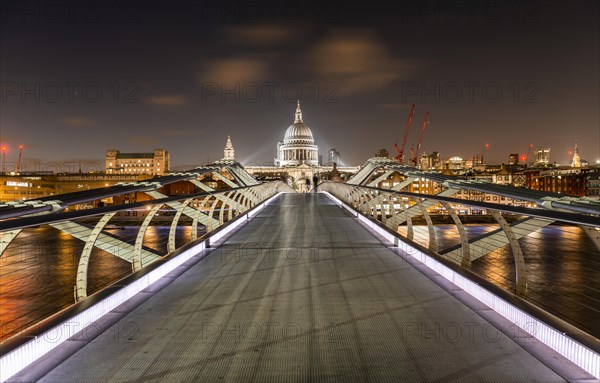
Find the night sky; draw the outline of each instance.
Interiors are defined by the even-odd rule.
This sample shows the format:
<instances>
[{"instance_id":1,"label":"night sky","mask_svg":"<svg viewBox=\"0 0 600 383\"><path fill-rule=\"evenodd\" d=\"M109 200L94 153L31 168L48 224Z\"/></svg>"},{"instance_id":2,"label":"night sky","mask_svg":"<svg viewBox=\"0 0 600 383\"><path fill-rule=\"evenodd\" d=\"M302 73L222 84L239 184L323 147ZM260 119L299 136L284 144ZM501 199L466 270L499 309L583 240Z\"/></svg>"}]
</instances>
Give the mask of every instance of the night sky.
<instances>
[{"instance_id":1,"label":"night sky","mask_svg":"<svg viewBox=\"0 0 600 383\"><path fill-rule=\"evenodd\" d=\"M439 151L445 159L455 155L470 159L488 143L487 161L506 162L510 153L526 154L529 145L551 147L551 160L566 164L577 140L581 157L593 163L600 158L599 2L595 1L535 2L419 2L281 2L243 1L169 2L9 1L1 2L0 71L2 86L0 142L8 147L7 161L16 161L19 143L25 145L26 170L34 170L50 162L96 162L102 169L106 149L115 148L125 152L141 152L163 147L171 152L172 168L187 168L221 158L227 135L231 135L237 159L246 164L272 162L277 142L292 121L299 89L306 124L310 126L325 160L329 148L339 149L344 164L359 165L383 146L393 153L393 145L403 135L411 103L417 105L407 149L416 142L425 112L431 114L423 142L424 152Z\"/></svg>"}]
</instances>

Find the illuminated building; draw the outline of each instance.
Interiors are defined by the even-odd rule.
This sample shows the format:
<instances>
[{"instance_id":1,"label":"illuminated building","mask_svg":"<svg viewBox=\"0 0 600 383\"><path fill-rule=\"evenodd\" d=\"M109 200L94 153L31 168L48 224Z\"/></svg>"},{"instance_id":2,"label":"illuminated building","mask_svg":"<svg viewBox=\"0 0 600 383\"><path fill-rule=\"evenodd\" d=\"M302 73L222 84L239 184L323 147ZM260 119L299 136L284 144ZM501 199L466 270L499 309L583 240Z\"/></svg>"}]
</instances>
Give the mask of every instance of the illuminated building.
<instances>
[{"instance_id":1,"label":"illuminated building","mask_svg":"<svg viewBox=\"0 0 600 383\"><path fill-rule=\"evenodd\" d=\"M578 149L577 143L575 143L575 145L571 166L575 168L579 168L582 167L581 159L579 154Z\"/></svg>"},{"instance_id":2,"label":"illuminated building","mask_svg":"<svg viewBox=\"0 0 600 383\"><path fill-rule=\"evenodd\" d=\"M447 167L452 170L457 169L463 169L465 166L465 162L462 157L455 156L450 158L446 162Z\"/></svg>"},{"instance_id":3,"label":"illuminated building","mask_svg":"<svg viewBox=\"0 0 600 383\"><path fill-rule=\"evenodd\" d=\"M421 160L421 169L427 170L428 169L433 169L440 168L441 162L440 152L435 151L431 153L433 154L428 155L424 153L420 160Z\"/></svg>"},{"instance_id":4,"label":"illuminated building","mask_svg":"<svg viewBox=\"0 0 600 383\"><path fill-rule=\"evenodd\" d=\"M593 198L600 199L600 169L594 169L588 173L586 183L586 196Z\"/></svg>"},{"instance_id":5,"label":"illuminated building","mask_svg":"<svg viewBox=\"0 0 600 383\"><path fill-rule=\"evenodd\" d=\"M319 165L318 146L314 144L314 140L312 132L308 126L303 121L302 113L299 100L298 100L295 116L295 120L293 124L289 126L285 133L284 140L277 143L277 147L276 156L274 162L276 166L295 166L302 165L315 166Z\"/></svg>"},{"instance_id":6,"label":"illuminated building","mask_svg":"<svg viewBox=\"0 0 600 383\"><path fill-rule=\"evenodd\" d=\"M112 186L119 182L131 182L142 181L151 177L150 175L136 174L112 174L114 175L96 173L50 174L29 173L11 176L11 175L0 176L0 201L4 202L9 201L30 200L55 195ZM108 200L102 202L112 203ZM86 205L94 204L91 202Z\"/></svg>"},{"instance_id":7,"label":"illuminated building","mask_svg":"<svg viewBox=\"0 0 600 383\"><path fill-rule=\"evenodd\" d=\"M235 152L229 135L228 135L226 144L224 150L224 155L223 159L228 160L234 160L235 158Z\"/></svg>"},{"instance_id":8,"label":"illuminated building","mask_svg":"<svg viewBox=\"0 0 600 383\"><path fill-rule=\"evenodd\" d=\"M527 179L527 187L534 190L538 190L576 196L583 196L589 193L586 188L589 181L587 176L591 169L586 169L580 168L572 169L540 170L526 171Z\"/></svg>"},{"instance_id":9,"label":"illuminated building","mask_svg":"<svg viewBox=\"0 0 600 383\"><path fill-rule=\"evenodd\" d=\"M383 149L380 149L375 153L375 157L384 158L389 158L389 153L385 148L381 148Z\"/></svg>"},{"instance_id":10,"label":"illuminated building","mask_svg":"<svg viewBox=\"0 0 600 383\"><path fill-rule=\"evenodd\" d=\"M118 150L112 149L108 149L106 155L105 166L107 174L133 174L163 175L169 172L170 168L170 156L169 152L163 149L155 149L154 152L146 153L122 153Z\"/></svg>"},{"instance_id":11,"label":"illuminated building","mask_svg":"<svg viewBox=\"0 0 600 383\"><path fill-rule=\"evenodd\" d=\"M340 152L338 151L334 148L333 148L329 150L328 155L328 160L327 164L329 165L338 164L340 163Z\"/></svg>"},{"instance_id":12,"label":"illuminated building","mask_svg":"<svg viewBox=\"0 0 600 383\"><path fill-rule=\"evenodd\" d=\"M322 166L318 152L318 147L315 143L311 129L304 123L300 105L298 101L295 116L294 123L287 128L284 136L284 140L277 143L276 152L273 165L244 165L245 169L260 180L267 180L280 179L285 180L298 191L309 191L306 187L306 180L310 181L311 189L314 175L321 179L328 179L333 174L345 179L358 171L359 167L337 167L335 172L332 163ZM334 158L339 160L339 152L335 149L331 149L328 154L333 153Z\"/></svg>"},{"instance_id":13,"label":"illuminated building","mask_svg":"<svg viewBox=\"0 0 600 383\"><path fill-rule=\"evenodd\" d=\"M534 166L548 166L550 161L549 152L550 154L550 148L546 147L540 147L536 152L536 162L535 160Z\"/></svg>"}]
</instances>

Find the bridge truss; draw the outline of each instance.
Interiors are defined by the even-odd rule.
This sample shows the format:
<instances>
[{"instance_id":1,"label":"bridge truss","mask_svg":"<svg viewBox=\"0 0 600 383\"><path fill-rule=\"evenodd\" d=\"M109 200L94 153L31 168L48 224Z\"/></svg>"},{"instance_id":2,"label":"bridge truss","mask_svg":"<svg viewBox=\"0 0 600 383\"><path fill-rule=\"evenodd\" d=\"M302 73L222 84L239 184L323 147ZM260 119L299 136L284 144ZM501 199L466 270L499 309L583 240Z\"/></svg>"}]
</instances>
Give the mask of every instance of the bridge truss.
<instances>
[{"instance_id":1,"label":"bridge truss","mask_svg":"<svg viewBox=\"0 0 600 383\"><path fill-rule=\"evenodd\" d=\"M130 265L129 269L114 273L108 284L157 262L174 251L204 238L230 221L280 192L293 192L292 188L282 182L259 183L236 162L223 160L209 165L140 182L121 183L108 187L26 201L0 204L0 258L4 266L1 271L4 292L14 289L22 292L28 289L28 278L36 278L34 270L44 268L43 263L56 261L59 268L76 268L72 282L71 304L86 299L90 293L90 274L99 274L92 265L98 267L100 258L112 256ZM29 320L13 324L3 322L0 341L70 304L68 298L64 294L57 300L63 302L53 309L41 310ZM134 193L143 196L148 200L90 208L76 209L86 203ZM196 191L186 195L166 196L160 189L175 182L190 182ZM63 253L64 249L51 249L57 237L76 239L68 253L68 259L54 257L48 252ZM149 235L155 225L168 226L165 235ZM218 182L222 187L216 190L200 180L208 177L213 184ZM26 312L9 313L6 309L4 314L21 319ZM55 295L40 291L36 293L52 300L57 299ZM53 289L65 291L65 281L60 281ZM119 235L119 228L132 228ZM95 283L92 293L102 287ZM178 235L182 230L190 232L184 236Z\"/></svg>"}]
</instances>

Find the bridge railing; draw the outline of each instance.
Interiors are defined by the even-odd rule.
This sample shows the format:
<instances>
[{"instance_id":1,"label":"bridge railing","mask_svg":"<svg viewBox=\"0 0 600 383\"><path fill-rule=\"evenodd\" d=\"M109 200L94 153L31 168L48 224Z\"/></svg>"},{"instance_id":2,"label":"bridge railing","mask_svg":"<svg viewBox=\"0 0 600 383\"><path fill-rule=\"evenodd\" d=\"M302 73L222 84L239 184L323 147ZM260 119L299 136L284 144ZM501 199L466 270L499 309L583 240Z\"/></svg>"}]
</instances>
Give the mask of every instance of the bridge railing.
<instances>
[{"instance_id":1,"label":"bridge railing","mask_svg":"<svg viewBox=\"0 0 600 383\"><path fill-rule=\"evenodd\" d=\"M156 199L117 205L109 205L91 209L51 212L0 221L0 278L1 284L0 343L57 312L85 299L90 295L148 266L181 248L195 242L204 241L215 230L278 193L294 191L284 182L271 182L221 190L174 196L155 195Z\"/></svg>"},{"instance_id":2,"label":"bridge railing","mask_svg":"<svg viewBox=\"0 0 600 383\"><path fill-rule=\"evenodd\" d=\"M600 330L597 325L600 321L600 276L598 271L600 263L600 218L596 215L505 205L447 197L457 192L428 195L332 182L326 182L318 186L320 190L326 191L372 220L394 232L407 243L415 244L433 256L466 270L570 323L595 337L600 339ZM479 214L465 214L475 211Z\"/></svg>"}]
</instances>

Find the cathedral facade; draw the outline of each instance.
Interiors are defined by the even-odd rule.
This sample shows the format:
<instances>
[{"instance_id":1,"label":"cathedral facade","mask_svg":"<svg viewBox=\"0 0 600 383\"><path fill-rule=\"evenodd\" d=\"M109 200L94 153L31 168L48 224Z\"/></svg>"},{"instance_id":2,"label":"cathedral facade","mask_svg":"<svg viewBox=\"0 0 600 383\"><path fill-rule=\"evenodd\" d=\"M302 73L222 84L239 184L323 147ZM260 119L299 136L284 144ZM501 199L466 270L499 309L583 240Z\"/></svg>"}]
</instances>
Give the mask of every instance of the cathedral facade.
<instances>
[{"instance_id":1,"label":"cathedral facade","mask_svg":"<svg viewBox=\"0 0 600 383\"><path fill-rule=\"evenodd\" d=\"M318 166L319 162L318 147L315 142L312 132L308 126L303 121L300 101L298 101L296 110L294 123L288 127L284 136L284 140L277 143L276 154L273 165L282 167L303 165L314 166Z\"/></svg>"},{"instance_id":2,"label":"cathedral facade","mask_svg":"<svg viewBox=\"0 0 600 383\"><path fill-rule=\"evenodd\" d=\"M315 176L320 180L331 178L332 171L339 173L334 169L333 164L320 165L319 151L310 128L304 123L299 100L297 103L294 121L285 132L283 141L277 142L273 165L243 164L245 169L260 180L284 179L299 192L308 192L312 187L312 181ZM233 148L229 136L224 153L225 157L233 158ZM360 167L342 167L338 170L347 175L354 174ZM311 183L307 188L306 180Z\"/></svg>"}]
</instances>

